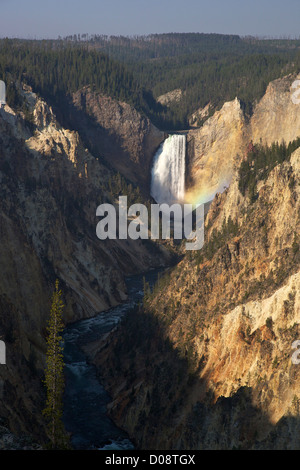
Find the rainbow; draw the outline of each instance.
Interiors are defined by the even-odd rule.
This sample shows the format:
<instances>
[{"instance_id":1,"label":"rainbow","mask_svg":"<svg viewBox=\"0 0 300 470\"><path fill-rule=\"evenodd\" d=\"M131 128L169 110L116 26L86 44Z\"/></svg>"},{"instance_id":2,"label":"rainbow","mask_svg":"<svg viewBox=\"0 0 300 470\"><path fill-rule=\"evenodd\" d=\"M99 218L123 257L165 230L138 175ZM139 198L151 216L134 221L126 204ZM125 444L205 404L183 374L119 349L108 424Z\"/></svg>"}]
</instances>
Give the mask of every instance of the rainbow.
<instances>
[{"instance_id":1,"label":"rainbow","mask_svg":"<svg viewBox=\"0 0 300 470\"><path fill-rule=\"evenodd\" d=\"M216 194L224 192L225 189L229 187L230 181L228 177L222 178L218 185L216 185L213 187L205 187L207 186L199 187L194 187L190 189L186 189L185 193L184 202L188 204L193 204L191 205L196 206L200 204L204 204L208 202L213 200Z\"/></svg>"}]
</instances>

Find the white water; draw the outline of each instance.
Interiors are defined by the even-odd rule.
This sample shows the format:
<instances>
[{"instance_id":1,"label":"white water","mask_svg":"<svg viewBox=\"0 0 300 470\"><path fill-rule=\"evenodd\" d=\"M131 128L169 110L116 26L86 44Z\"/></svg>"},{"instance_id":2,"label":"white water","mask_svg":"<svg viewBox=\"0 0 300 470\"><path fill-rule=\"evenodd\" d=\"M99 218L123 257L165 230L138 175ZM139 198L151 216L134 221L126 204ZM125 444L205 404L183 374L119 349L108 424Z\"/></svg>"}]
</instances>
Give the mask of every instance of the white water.
<instances>
[{"instance_id":1,"label":"white water","mask_svg":"<svg viewBox=\"0 0 300 470\"><path fill-rule=\"evenodd\" d=\"M169 136L160 147L155 156L152 171L151 190L151 194L157 203L165 203L169 204L176 203L182 203L184 199L185 189L185 164L186 142L186 136L174 134Z\"/></svg>"}]
</instances>

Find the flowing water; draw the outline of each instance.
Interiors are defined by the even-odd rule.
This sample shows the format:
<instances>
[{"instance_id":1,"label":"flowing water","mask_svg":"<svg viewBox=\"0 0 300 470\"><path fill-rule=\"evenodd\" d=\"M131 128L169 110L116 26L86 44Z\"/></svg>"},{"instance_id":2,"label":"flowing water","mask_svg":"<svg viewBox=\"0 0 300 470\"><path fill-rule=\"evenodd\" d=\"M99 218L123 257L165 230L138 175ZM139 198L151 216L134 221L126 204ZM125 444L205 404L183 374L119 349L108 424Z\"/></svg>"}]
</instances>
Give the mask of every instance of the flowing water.
<instances>
[{"instance_id":1,"label":"flowing water","mask_svg":"<svg viewBox=\"0 0 300 470\"><path fill-rule=\"evenodd\" d=\"M161 145L155 156L152 170L151 193L156 202L160 204L163 203L170 204L179 202L183 202L185 191L185 166L186 144L186 136L174 134L169 136Z\"/></svg>"},{"instance_id":2,"label":"flowing water","mask_svg":"<svg viewBox=\"0 0 300 470\"><path fill-rule=\"evenodd\" d=\"M64 347L66 383L64 402L64 421L66 429L72 436L72 444L75 449L134 449L133 445L123 431L117 428L107 415L106 410L107 405L110 401L110 396L98 380L95 367L87 362L81 346L97 340L112 329L120 320L143 296L143 275L128 278L128 301L120 306L101 313L90 319L85 319L68 326L64 332ZM183 202L185 189L185 168L186 136L174 134L169 136L163 143L155 156L152 171L151 194L158 204L165 203L169 204ZM155 270L145 275L146 280L151 286L157 279L158 273L162 270Z\"/></svg>"},{"instance_id":3,"label":"flowing water","mask_svg":"<svg viewBox=\"0 0 300 470\"><path fill-rule=\"evenodd\" d=\"M144 277L151 287L156 282L158 275L162 270L154 270L142 275L133 276L127 279L128 297L126 303L99 314L93 318L81 320L66 327L63 334L64 344L65 376L66 383L64 401L64 414L63 418L66 430L72 434L72 445L74 449L97 449L102 450L115 449L133 449L134 447L125 432L117 428L107 415L106 408L111 398L97 378L95 367L87 362L85 355L80 347L96 340L111 330L120 320L137 302L142 300Z\"/></svg>"}]
</instances>

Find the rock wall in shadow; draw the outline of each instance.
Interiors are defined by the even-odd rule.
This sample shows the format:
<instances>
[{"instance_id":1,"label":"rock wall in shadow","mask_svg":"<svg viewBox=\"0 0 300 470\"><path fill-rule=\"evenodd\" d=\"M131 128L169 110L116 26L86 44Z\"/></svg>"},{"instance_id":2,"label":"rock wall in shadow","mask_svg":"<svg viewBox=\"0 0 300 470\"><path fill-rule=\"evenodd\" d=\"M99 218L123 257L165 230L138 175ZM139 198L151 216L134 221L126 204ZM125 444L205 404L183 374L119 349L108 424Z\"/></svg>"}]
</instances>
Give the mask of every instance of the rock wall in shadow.
<instances>
[{"instance_id":1,"label":"rock wall in shadow","mask_svg":"<svg viewBox=\"0 0 300 470\"><path fill-rule=\"evenodd\" d=\"M164 133L158 130L147 117L142 115L130 105L92 91L89 86L73 94L72 99L65 103L63 111L66 124L79 132L82 139L94 155L103 159L108 166L118 171L133 183L139 185L144 194L149 194L152 161L156 151L165 137Z\"/></svg>"}]
</instances>

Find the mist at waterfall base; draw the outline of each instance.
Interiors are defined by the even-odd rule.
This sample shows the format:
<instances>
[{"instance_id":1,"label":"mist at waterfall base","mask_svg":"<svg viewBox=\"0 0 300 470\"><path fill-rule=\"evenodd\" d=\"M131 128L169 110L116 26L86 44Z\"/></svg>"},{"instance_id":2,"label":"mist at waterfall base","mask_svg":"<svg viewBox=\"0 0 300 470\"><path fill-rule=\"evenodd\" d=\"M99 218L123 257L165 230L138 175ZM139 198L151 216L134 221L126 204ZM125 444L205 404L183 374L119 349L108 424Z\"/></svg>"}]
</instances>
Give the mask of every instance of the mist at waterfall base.
<instances>
[{"instance_id":1,"label":"mist at waterfall base","mask_svg":"<svg viewBox=\"0 0 300 470\"><path fill-rule=\"evenodd\" d=\"M107 406L111 399L109 395L99 381L95 367L88 362L82 347L100 338L105 334L113 329L120 320L137 302L143 299L143 275L137 275L127 280L128 292L128 301L124 304L118 306L89 319L85 319L70 325L64 330L64 349L66 384L64 403L64 423L67 431L71 433L73 449L127 450L135 448L125 432L117 428L107 415ZM155 157L155 161L152 173L152 195L158 203L166 203L183 202L185 187L185 165L186 135L171 135L163 144ZM158 273L163 270L154 270L145 274L145 279L151 287L157 279Z\"/></svg>"},{"instance_id":2,"label":"mist at waterfall base","mask_svg":"<svg viewBox=\"0 0 300 470\"><path fill-rule=\"evenodd\" d=\"M68 326L63 333L66 383L64 402L64 422L66 429L72 436L72 444L74 449L125 450L134 449L134 445L129 439L126 433L119 429L107 416L107 406L111 398L100 382L96 369L88 360L82 348L86 345L99 339L113 329L121 319L137 302L142 301L144 277L151 287L156 282L158 275L163 269L150 271L144 275L131 276L127 281L128 297L127 302L89 319L84 319ZM168 137L160 147L154 158L151 183L151 194L158 204L184 203L185 191L186 143L186 136L181 134L173 134Z\"/></svg>"},{"instance_id":3,"label":"mist at waterfall base","mask_svg":"<svg viewBox=\"0 0 300 470\"><path fill-rule=\"evenodd\" d=\"M186 135L182 134L171 134L160 146L154 158L151 176L151 195L158 204L165 203L169 205L176 204L192 204L194 210L199 204L204 204L204 211L207 212L212 201L217 193L222 193L229 185L232 178L218 173L214 187L209 187L205 185L194 188L192 193L185 188L186 170Z\"/></svg>"}]
</instances>

